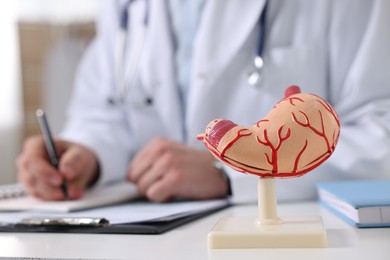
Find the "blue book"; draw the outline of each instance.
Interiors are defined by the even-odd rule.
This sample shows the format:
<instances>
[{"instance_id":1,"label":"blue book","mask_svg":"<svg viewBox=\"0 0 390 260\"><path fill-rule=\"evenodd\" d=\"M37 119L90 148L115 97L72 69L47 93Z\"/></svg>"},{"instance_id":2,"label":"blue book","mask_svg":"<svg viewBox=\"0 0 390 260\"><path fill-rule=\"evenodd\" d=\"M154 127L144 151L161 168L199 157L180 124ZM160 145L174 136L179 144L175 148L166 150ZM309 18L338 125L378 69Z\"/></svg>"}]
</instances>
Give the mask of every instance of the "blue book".
<instances>
[{"instance_id":1,"label":"blue book","mask_svg":"<svg viewBox=\"0 0 390 260\"><path fill-rule=\"evenodd\" d=\"M323 183L317 185L317 189L320 203L348 222L358 227L390 227L390 179L385 180L370 180L348 181L343 181Z\"/></svg>"}]
</instances>

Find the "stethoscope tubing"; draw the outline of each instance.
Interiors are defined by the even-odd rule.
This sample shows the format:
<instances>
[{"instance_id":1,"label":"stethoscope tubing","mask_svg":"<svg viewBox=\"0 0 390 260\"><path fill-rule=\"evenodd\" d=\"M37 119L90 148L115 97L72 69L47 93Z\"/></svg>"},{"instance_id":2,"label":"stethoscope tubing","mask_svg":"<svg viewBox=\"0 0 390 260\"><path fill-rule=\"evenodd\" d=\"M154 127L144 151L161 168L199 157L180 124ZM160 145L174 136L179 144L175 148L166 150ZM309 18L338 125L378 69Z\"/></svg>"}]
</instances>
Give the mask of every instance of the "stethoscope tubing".
<instances>
[{"instance_id":1,"label":"stethoscope tubing","mask_svg":"<svg viewBox=\"0 0 390 260\"><path fill-rule=\"evenodd\" d=\"M130 5L137 0L129 0L123 9L120 19L120 29L117 34L115 56L115 78L118 98L114 98L110 97L107 101L111 104L115 104L119 102L124 103L128 100L128 95L132 86L133 86L140 63L144 47L149 20L149 1L145 0L145 11L142 28L140 28L140 32L135 39L132 52L131 51L129 61L125 67L126 44L127 38L127 32L129 24ZM264 6L264 7L259 19L259 32L257 41L256 54L252 64L253 68L248 77L248 84L253 85L258 85L261 81L264 64L263 55L265 43L267 11L268 7L268 0L266 0ZM130 99L130 103L135 106L150 105L153 103L153 97L146 97L145 100L136 101Z\"/></svg>"},{"instance_id":2,"label":"stethoscope tubing","mask_svg":"<svg viewBox=\"0 0 390 260\"><path fill-rule=\"evenodd\" d=\"M134 85L134 83L139 67L145 43L146 35L148 27L149 17L149 1L145 0L145 11L143 23L139 28L139 32L136 38L135 36L131 53L127 64L125 63L127 39L127 32L129 24L130 5L136 0L129 0L123 9L120 20L120 28L117 33L115 51L115 83L117 91L117 98L110 97L108 100L109 104L113 105L119 103L129 103L134 106L141 107L144 105L152 105L152 97L146 97L145 101L133 100L127 96L130 90Z\"/></svg>"}]
</instances>

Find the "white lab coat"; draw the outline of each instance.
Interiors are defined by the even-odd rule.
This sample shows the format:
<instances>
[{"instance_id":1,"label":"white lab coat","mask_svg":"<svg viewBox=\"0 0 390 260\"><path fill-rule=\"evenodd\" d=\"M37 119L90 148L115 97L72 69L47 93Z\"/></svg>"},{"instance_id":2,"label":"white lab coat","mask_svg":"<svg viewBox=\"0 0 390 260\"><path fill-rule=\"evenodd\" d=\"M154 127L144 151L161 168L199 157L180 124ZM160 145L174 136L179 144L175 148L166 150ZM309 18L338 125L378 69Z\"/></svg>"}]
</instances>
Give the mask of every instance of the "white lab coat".
<instances>
[{"instance_id":1,"label":"white lab coat","mask_svg":"<svg viewBox=\"0 0 390 260\"><path fill-rule=\"evenodd\" d=\"M154 102L152 106L138 106L134 104L109 105L107 99L115 94L115 40L119 25L119 14L124 3L109 1L104 7L104 13L98 24L98 35L86 54L80 68L70 108L68 121L61 137L87 145L95 152L101 164L101 182L124 178L128 164L135 153L155 136L162 136L204 149L203 143L196 140L197 134L202 133L210 120L221 117L229 119L240 125L251 125L263 118L282 97L287 86L299 85L303 92L315 93L326 99L333 105L341 120L341 135L335 153L320 167L300 178L282 179L277 182L278 200L315 199L315 183L328 180L357 178L390 178L390 0L321 0L269 1L264 59L265 65L262 84L256 88L247 84L247 77L252 69L252 62L257 44L258 20L264 5L264 0L210 0L206 2L193 50L193 62L188 99L184 109L179 97L174 66L174 52L168 10L165 0L150 0L150 9L148 31L136 79L128 95L133 100L143 100L147 94L153 96ZM233 198L237 201L256 200L257 176L247 175L227 169L231 180ZM136 38L136 28L129 28L128 33L129 41L126 53L131 53L132 40Z\"/></svg>"}]
</instances>

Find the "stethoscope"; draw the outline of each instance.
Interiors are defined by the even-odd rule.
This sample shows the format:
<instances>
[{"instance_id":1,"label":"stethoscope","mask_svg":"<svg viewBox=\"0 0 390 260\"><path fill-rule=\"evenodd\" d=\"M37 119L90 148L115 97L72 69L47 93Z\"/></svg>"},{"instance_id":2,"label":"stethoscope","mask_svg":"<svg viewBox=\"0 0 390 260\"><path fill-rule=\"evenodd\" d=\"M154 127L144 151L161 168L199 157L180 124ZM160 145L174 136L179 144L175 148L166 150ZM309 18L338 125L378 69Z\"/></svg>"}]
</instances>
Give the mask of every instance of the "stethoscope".
<instances>
[{"instance_id":1,"label":"stethoscope","mask_svg":"<svg viewBox=\"0 0 390 260\"><path fill-rule=\"evenodd\" d=\"M130 90L134 83L140 62L145 41L149 18L149 0L141 1L145 3L145 10L143 22L139 29L138 35L135 39L132 52L130 53L130 57L126 67L124 66L126 50L127 31L129 22L130 5L137 0L129 0L122 12L120 19L120 29L117 36L115 56L115 74L117 93L117 97L109 97L107 100L108 104L113 105L129 102L132 106L138 107L149 106L153 105L153 95L151 94L145 95L145 97L137 100L131 97L127 97ZM249 85L256 86L260 84L262 80L262 74L264 66L263 53L265 40L266 22L268 0L266 0L264 7L259 20L259 31L255 58L253 60L252 71L249 73L247 81Z\"/></svg>"},{"instance_id":2,"label":"stethoscope","mask_svg":"<svg viewBox=\"0 0 390 260\"><path fill-rule=\"evenodd\" d=\"M266 20L268 4L268 0L265 3L262 13L259 20L259 31L256 51L256 55L253 61L253 70L249 73L248 80L247 80L249 85L254 86L259 85L262 79L262 74L264 65L263 54L265 40L266 24Z\"/></svg>"},{"instance_id":3,"label":"stethoscope","mask_svg":"<svg viewBox=\"0 0 390 260\"><path fill-rule=\"evenodd\" d=\"M140 61L143 51L149 20L149 1L137 1L146 5L144 7L145 11L142 23L137 27L138 31L137 35L134 39L133 45L127 65L125 67L125 62L127 38L127 32L130 20L130 8L132 3L136 2L136 0L129 0L123 9L120 18L120 28L117 35L115 50L115 83L117 91L116 97L111 96L107 99L108 105L115 105L128 103L134 107L140 107L149 106L153 104L153 95L146 95L141 99L135 99L132 95L128 95L131 89L134 85L134 81L139 67Z\"/></svg>"}]
</instances>

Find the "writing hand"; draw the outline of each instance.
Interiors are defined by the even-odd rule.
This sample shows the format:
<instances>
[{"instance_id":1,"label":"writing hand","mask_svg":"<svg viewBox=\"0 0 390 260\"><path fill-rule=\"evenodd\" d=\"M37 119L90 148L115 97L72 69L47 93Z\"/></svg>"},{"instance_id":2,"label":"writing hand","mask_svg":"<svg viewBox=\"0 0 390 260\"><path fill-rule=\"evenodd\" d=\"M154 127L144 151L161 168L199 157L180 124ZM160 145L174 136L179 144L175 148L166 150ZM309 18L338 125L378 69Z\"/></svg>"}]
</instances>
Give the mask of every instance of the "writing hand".
<instances>
[{"instance_id":1,"label":"writing hand","mask_svg":"<svg viewBox=\"0 0 390 260\"><path fill-rule=\"evenodd\" d=\"M17 159L18 175L19 180L23 183L28 193L31 195L41 199L48 200L78 199L82 197L86 188L91 181L98 176L98 164L95 156L89 149L77 144L61 140L54 140L55 147L60 157L60 161L58 170L53 167L50 162L41 136L35 136L27 139L22 152ZM66 197L61 189L61 184L66 180L68 187L68 197Z\"/></svg>"}]
</instances>

